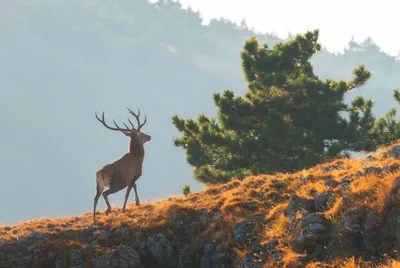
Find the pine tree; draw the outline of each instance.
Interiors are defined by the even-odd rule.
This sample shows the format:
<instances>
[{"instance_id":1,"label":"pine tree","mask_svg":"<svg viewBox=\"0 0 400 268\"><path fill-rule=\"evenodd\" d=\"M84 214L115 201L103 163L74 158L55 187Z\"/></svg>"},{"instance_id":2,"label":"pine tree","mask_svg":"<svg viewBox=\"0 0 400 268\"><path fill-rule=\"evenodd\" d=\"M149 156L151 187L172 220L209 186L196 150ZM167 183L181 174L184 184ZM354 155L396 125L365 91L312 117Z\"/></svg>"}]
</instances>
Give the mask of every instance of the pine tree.
<instances>
[{"instance_id":1,"label":"pine tree","mask_svg":"<svg viewBox=\"0 0 400 268\"><path fill-rule=\"evenodd\" d=\"M212 184L226 182L233 177L242 178L247 175L253 174L295 171L317 163L326 158L342 156L349 150L374 150L374 143L368 136L375 122L371 112L373 102L357 96L349 107L344 101L344 95L352 89L361 86L370 78L371 74L364 66L360 66L353 71L354 79L348 82L329 79L322 81L314 74L310 59L313 55L321 50L321 46L318 42L319 30L303 34L298 35L292 40L275 44L271 50L267 44L261 45L254 37L246 41L241 55L243 72L248 85L248 90L244 96L236 96L232 90L226 90L221 94L214 94L214 101L218 111L217 118L210 118L202 114L196 119L184 119L174 114L172 119L175 126L183 135L174 139L175 146L183 148L186 152L188 163L194 167L195 179L204 184ZM348 118L344 118L347 112Z\"/></svg>"},{"instance_id":2,"label":"pine tree","mask_svg":"<svg viewBox=\"0 0 400 268\"><path fill-rule=\"evenodd\" d=\"M387 145L391 143L400 139L400 121L395 119L397 112L396 108L392 108L388 110L385 116L376 120L373 130L371 132L371 136L374 140L377 145ZM400 105L400 89L394 89L394 93L393 96L396 102Z\"/></svg>"}]
</instances>

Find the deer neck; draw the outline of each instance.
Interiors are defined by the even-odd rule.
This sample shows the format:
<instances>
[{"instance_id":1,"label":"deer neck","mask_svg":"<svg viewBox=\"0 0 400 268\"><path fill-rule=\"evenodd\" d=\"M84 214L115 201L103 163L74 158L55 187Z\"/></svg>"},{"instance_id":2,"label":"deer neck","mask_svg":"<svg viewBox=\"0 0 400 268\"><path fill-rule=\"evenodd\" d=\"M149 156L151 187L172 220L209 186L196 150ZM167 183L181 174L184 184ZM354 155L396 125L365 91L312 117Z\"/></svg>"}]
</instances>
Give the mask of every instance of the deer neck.
<instances>
[{"instance_id":1,"label":"deer neck","mask_svg":"<svg viewBox=\"0 0 400 268\"><path fill-rule=\"evenodd\" d=\"M141 142L139 138L131 138L129 144L128 152L134 155L141 156L145 155L144 154L144 147L142 142Z\"/></svg>"}]
</instances>

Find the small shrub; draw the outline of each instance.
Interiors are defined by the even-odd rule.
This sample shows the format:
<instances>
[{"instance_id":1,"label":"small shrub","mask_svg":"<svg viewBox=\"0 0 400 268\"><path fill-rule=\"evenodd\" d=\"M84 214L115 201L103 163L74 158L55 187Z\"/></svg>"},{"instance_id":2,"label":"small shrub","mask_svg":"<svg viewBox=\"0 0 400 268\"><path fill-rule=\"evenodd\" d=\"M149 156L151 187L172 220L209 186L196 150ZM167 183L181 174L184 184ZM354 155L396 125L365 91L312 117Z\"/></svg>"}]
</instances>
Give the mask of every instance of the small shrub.
<instances>
[{"instance_id":1,"label":"small shrub","mask_svg":"<svg viewBox=\"0 0 400 268\"><path fill-rule=\"evenodd\" d=\"M187 196L191 191L190 190L190 185L185 185L182 190L183 195Z\"/></svg>"}]
</instances>

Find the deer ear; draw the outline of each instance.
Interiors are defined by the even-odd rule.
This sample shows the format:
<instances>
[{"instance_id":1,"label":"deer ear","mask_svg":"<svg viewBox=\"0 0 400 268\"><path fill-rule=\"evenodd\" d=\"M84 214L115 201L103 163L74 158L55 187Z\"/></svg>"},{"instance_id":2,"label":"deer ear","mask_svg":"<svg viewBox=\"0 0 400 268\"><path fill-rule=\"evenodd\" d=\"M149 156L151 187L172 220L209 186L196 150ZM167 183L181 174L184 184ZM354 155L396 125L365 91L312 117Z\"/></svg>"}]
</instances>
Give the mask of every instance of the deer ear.
<instances>
[{"instance_id":1,"label":"deer ear","mask_svg":"<svg viewBox=\"0 0 400 268\"><path fill-rule=\"evenodd\" d=\"M125 136L130 137L130 135L131 133L127 131L121 131Z\"/></svg>"}]
</instances>

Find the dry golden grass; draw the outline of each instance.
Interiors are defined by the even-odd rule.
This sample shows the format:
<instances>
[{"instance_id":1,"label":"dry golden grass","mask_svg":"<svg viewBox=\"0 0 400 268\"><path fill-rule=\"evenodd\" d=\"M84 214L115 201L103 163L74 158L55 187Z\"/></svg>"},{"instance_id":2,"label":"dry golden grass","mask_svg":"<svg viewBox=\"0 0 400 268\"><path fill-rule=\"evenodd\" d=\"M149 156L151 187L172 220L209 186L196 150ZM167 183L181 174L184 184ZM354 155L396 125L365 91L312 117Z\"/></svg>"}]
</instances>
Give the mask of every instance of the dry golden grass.
<instances>
[{"instance_id":1,"label":"dry golden grass","mask_svg":"<svg viewBox=\"0 0 400 268\"><path fill-rule=\"evenodd\" d=\"M294 252L290 249L288 248L282 248L282 250L284 253L283 261L284 265L283 267L286 268L296 268L301 267L304 265L299 261L299 257L303 256L302 255Z\"/></svg>"},{"instance_id":2,"label":"dry golden grass","mask_svg":"<svg viewBox=\"0 0 400 268\"><path fill-rule=\"evenodd\" d=\"M354 256L343 260L339 260L331 262L324 263L320 262L311 262L306 265L305 268L329 268L333 267L344 268L400 268L400 262L395 260L389 259L386 260L381 263L383 264L374 264L370 262L365 261L361 258L355 258Z\"/></svg>"},{"instance_id":3,"label":"dry golden grass","mask_svg":"<svg viewBox=\"0 0 400 268\"><path fill-rule=\"evenodd\" d=\"M340 159L332 161L292 174L285 174L250 176L241 181L236 179L224 185L211 186L199 192L193 192L184 197L176 196L153 203L147 202L140 206L128 205L126 213L121 213L119 208L114 208L112 213L108 215L101 213L97 215L97 221L93 222L91 213L82 216L51 219L37 219L10 226L0 226L0 241L15 241L19 236L34 232L42 232L52 237L51 241L37 245L43 248L85 248L84 241L76 237L78 233L88 226L99 226L103 229L111 230L124 226L151 233L163 232L176 229L176 224L171 219L182 220L199 215L201 211L206 211L211 215L215 212L221 212L219 217L210 217L209 221L201 223L194 221L193 226L202 232L207 231L211 240L218 236L221 229L229 234L233 232L235 225L241 221L250 217L257 216L258 220L268 222L265 230L261 232L265 241L276 238L280 240L278 248L285 253L283 261L286 267L299 267L299 255L291 251L287 246L291 236L288 228L289 220L283 213L287 207L290 196L294 194L300 197L311 199L321 192L332 191L334 198L328 210L324 212L326 217L337 223L349 208L367 208L378 213L384 213L385 203L396 190L395 181L400 175L398 171L384 173L380 176L372 174L354 176L359 172L370 166L383 168L400 162L400 161L384 157L393 145L372 155L377 159L365 162L360 159ZM369 263L354 258L346 260L330 263L328 267L368 267ZM236 248L237 260L243 259L248 249ZM328 263L311 262L305 267L327 267ZM392 260L380 267L400 267L400 263ZM106 249L100 246L90 249L93 254L99 254ZM327 179L338 182L338 186L331 187L324 184ZM348 187L340 187L340 181L346 177L349 181ZM324 171L327 167L340 165L339 169ZM226 243L232 243L229 238Z\"/></svg>"},{"instance_id":4,"label":"dry golden grass","mask_svg":"<svg viewBox=\"0 0 400 268\"><path fill-rule=\"evenodd\" d=\"M267 228L266 233L266 240L276 239L284 237L290 235L289 232L289 222L290 222L288 218L282 214L280 214L274 222L271 228Z\"/></svg>"},{"instance_id":5,"label":"dry golden grass","mask_svg":"<svg viewBox=\"0 0 400 268\"><path fill-rule=\"evenodd\" d=\"M355 257L352 257L348 259L339 266L342 268L361 268L361 266L359 264L361 260L359 258L357 261Z\"/></svg>"},{"instance_id":6,"label":"dry golden grass","mask_svg":"<svg viewBox=\"0 0 400 268\"><path fill-rule=\"evenodd\" d=\"M382 265L381 268L400 268L400 262L395 260L392 260L390 261L386 264Z\"/></svg>"}]
</instances>

